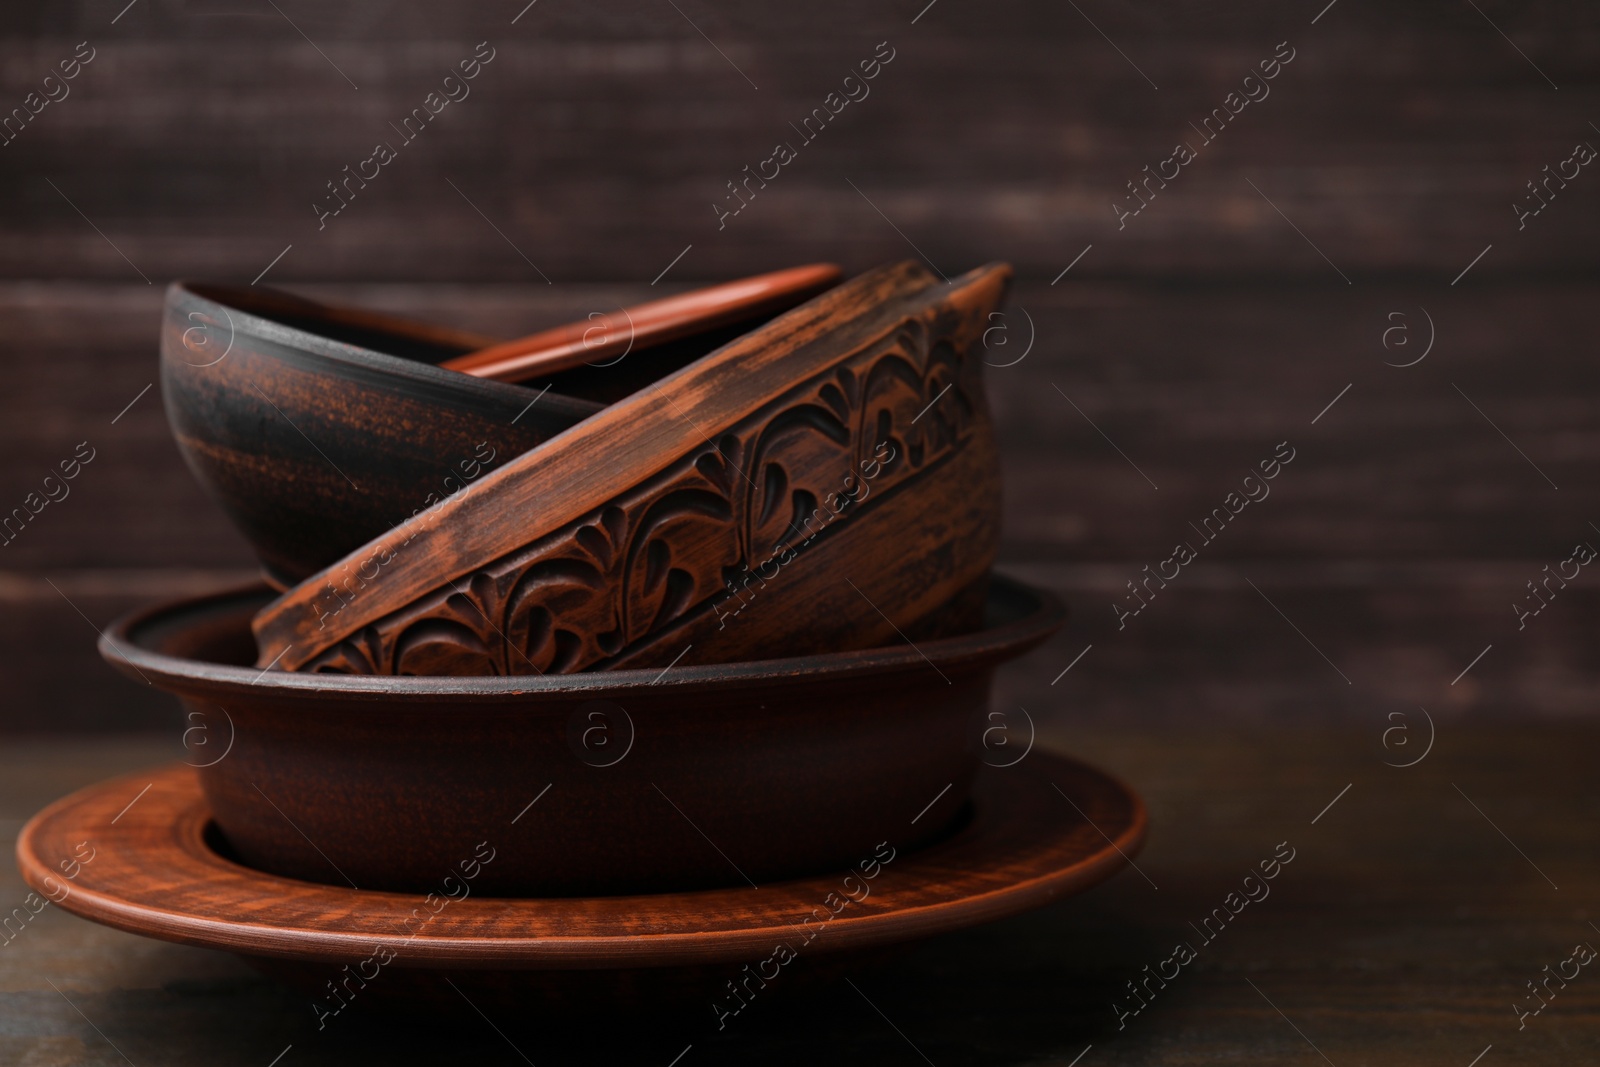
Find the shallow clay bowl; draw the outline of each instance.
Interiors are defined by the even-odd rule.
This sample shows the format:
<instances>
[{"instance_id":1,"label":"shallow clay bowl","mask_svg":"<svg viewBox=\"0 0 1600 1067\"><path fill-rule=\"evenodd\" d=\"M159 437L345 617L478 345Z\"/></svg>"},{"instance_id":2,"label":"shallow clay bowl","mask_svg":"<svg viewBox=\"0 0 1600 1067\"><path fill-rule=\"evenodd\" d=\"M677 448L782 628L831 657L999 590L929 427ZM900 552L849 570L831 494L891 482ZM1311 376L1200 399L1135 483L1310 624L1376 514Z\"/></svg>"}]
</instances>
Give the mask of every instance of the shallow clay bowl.
<instances>
[{"instance_id":1,"label":"shallow clay bowl","mask_svg":"<svg viewBox=\"0 0 1600 1067\"><path fill-rule=\"evenodd\" d=\"M261 586L163 605L116 622L100 643L101 655L127 675L180 695L188 718L190 751L218 829L242 862L262 870L309 881L379 890L428 892L470 864L493 828L495 861L478 872L473 893L539 896L671 891L772 881L851 865L884 839L910 849L940 836L961 811L982 755L992 673L999 664L1032 648L1060 626L1066 610L1052 595L997 576L991 583L984 627L968 635L865 651L705 666L510 677L332 676L255 669L249 619L272 594Z\"/></svg>"},{"instance_id":2,"label":"shallow clay bowl","mask_svg":"<svg viewBox=\"0 0 1600 1067\"><path fill-rule=\"evenodd\" d=\"M666 344L607 368L583 367L523 384L506 384L440 368L434 364L492 345L499 339L363 311L331 307L273 290L176 283L167 291L161 342L161 382L169 423L184 460L256 550L269 582L286 589L512 458L769 318L727 325Z\"/></svg>"}]
</instances>

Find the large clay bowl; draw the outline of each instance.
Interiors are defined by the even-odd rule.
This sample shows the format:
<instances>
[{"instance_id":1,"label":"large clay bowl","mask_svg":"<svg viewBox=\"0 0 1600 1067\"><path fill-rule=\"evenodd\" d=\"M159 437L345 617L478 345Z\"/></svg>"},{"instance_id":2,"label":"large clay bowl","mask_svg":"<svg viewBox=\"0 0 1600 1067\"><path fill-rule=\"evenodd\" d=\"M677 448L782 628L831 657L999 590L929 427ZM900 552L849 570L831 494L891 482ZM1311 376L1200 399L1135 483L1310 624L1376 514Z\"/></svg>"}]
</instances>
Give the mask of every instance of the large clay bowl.
<instances>
[{"instance_id":1,"label":"large clay bowl","mask_svg":"<svg viewBox=\"0 0 1600 1067\"><path fill-rule=\"evenodd\" d=\"M1052 595L997 576L991 584L985 626L964 636L863 651L720 665L511 677L336 676L256 670L249 620L271 593L259 586L160 606L114 623L99 646L105 659L132 677L180 695L188 718L190 750L219 831L244 863L279 875L370 890L440 892L441 879L466 869L489 836L497 857L478 872L474 893L542 896L684 890L770 881L849 866L885 839L907 849L939 837L961 812L983 752L991 677L997 665L1035 646L1060 625L1065 609Z\"/></svg>"},{"instance_id":2,"label":"large clay bowl","mask_svg":"<svg viewBox=\"0 0 1600 1067\"><path fill-rule=\"evenodd\" d=\"M161 343L161 381L169 423L186 463L256 550L269 581L283 589L300 581L479 477L639 388L749 329L754 322L721 327L602 369L584 367L525 384L507 384L443 369L434 364L494 344L494 338L357 310L330 307L271 290L176 283L167 292Z\"/></svg>"}]
</instances>

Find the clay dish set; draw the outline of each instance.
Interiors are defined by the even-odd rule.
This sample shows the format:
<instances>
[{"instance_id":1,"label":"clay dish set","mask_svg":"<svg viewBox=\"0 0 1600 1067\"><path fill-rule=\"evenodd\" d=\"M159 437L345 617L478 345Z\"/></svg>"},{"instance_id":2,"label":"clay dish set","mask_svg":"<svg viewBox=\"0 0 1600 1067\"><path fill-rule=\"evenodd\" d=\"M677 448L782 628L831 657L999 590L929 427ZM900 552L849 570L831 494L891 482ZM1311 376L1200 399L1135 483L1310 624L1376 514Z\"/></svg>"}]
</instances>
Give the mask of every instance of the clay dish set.
<instances>
[{"instance_id":1,"label":"clay dish set","mask_svg":"<svg viewBox=\"0 0 1600 1067\"><path fill-rule=\"evenodd\" d=\"M830 264L799 267L668 297L506 340L260 289L177 282L169 289L161 332L161 384L181 456L258 553L262 584L147 607L106 630L101 655L132 679L173 693L207 740L200 759L85 789L38 814L18 840L19 863L29 883L46 892L80 841L97 848L60 906L100 922L155 937L230 950L314 991L327 970L388 946L386 1000L434 998L453 976L481 995L557 1013L582 989L661 1003L714 987L796 929L842 878L875 887L802 952L820 971L891 946L1037 906L1114 874L1143 840L1144 808L1120 782L1052 755L992 761L990 687L996 668L1049 638L1066 616L1055 596L991 572L999 543L1000 463L983 382L982 337L1005 298L1011 270L995 264L946 281L907 261L846 279ZM143 782L150 792L125 819L117 814Z\"/></svg>"}]
</instances>

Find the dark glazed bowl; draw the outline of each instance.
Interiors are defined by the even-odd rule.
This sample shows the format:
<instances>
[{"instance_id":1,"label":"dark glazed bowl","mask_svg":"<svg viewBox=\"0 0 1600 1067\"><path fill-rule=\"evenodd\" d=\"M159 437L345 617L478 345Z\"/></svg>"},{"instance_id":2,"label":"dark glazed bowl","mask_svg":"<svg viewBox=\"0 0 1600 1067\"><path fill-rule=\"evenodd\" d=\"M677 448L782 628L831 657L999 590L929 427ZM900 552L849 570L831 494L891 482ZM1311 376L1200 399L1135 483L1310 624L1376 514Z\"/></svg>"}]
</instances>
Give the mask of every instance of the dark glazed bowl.
<instances>
[{"instance_id":1,"label":"dark glazed bowl","mask_svg":"<svg viewBox=\"0 0 1600 1067\"><path fill-rule=\"evenodd\" d=\"M495 342L492 338L364 311L331 307L273 290L176 283L167 290L161 341L161 382L169 423L185 462L255 548L269 581L283 589L306 578L482 475L602 409L611 402L751 328L744 322L642 352L612 368L580 368L526 384L506 384L440 368L437 363Z\"/></svg>"},{"instance_id":2,"label":"dark glazed bowl","mask_svg":"<svg viewBox=\"0 0 1600 1067\"><path fill-rule=\"evenodd\" d=\"M997 665L1036 646L1060 626L1066 611L1053 595L998 576L991 583L985 626L975 633L902 646L788 659L676 668L512 677L338 676L255 670L249 619L271 593L256 587L162 605L116 622L100 643L101 655L124 673L179 695L188 717L190 753L219 829L243 863L302 880L389 891L450 893L449 883L490 848L496 858L479 868L472 892L494 895L568 895L669 891L769 881L851 866L884 840L909 849L942 835L961 814L983 751L991 677Z\"/></svg>"}]
</instances>

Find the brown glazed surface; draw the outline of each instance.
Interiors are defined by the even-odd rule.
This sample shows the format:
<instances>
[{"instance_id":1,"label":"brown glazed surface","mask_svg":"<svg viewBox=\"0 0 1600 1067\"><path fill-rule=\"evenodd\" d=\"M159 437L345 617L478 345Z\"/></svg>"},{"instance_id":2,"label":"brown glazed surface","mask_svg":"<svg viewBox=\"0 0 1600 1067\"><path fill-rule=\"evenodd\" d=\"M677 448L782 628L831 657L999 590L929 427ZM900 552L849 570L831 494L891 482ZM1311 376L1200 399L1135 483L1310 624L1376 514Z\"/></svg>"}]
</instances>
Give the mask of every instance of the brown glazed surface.
<instances>
[{"instance_id":1,"label":"brown glazed surface","mask_svg":"<svg viewBox=\"0 0 1600 1067\"><path fill-rule=\"evenodd\" d=\"M552 391L524 413L538 390L460 375L431 365L491 340L344 309L331 309L281 293L178 284L168 289L161 340L161 382L169 423L185 462L254 546L270 579L287 585L300 580L470 481L599 410L603 404Z\"/></svg>"},{"instance_id":2,"label":"brown glazed surface","mask_svg":"<svg viewBox=\"0 0 1600 1067\"><path fill-rule=\"evenodd\" d=\"M100 646L103 657L130 677L179 694L192 724L204 724L216 743L199 775L217 823L236 852L252 866L308 881L417 892L433 890L484 842L499 853L474 885L480 893L561 895L679 889L769 881L847 865L885 837L911 848L938 835L958 815L979 762L991 677L996 665L1033 647L1060 626L1065 610L1053 596L998 577L990 584L986 626L970 634L887 648L760 662L540 676L462 677L347 676L255 670L248 620L271 593L259 587L159 607L113 625Z\"/></svg>"},{"instance_id":3,"label":"brown glazed surface","mask_svg":"<svg viewBox=\"0 0 1600 1067\"><path fill-rule=\"evenodd\" d=\"M443 906L424 897L314 884L251 870L213 848L207 805L192 769L179 765L105 781L54 803L31 819L17 840L18 863L28 883L80 916L147 936L245 954L325 998L324 982L381 952L382 976L365 969L361 998L415 999L431 992L455 1001L445 977L473 995L535 994L538 1007L584 1007L560 990L612 996L643 985L650 999L713 993L745 963L770 959L777 944L789 945L801 964L827 964L1036 908L1094 885L1120 869L1142 844L1146 826L1145 806L1125 785L1081 763L1037 751L1017 767L987 768L979 775L969 816L954 833L920 850L900 843L907 821L837 869L786 882L685 893L569 898L493 898L467 888ZM61 866L85 855L80 842L95 851L61 898ZM489 829L503 844L484 872L507 860L517 845ZM122 811L148 785L137 805Z\"/></svg>"},{"instance_id":4,"label":"brown glazed surface","mask_svg":"<svg viewBox=\"0 0 1600 1067\"><path fill-rule=\"evenodd\" d=\"M645 389L491 473L436 508L375 540L270 604L254 621L262 667L374 674L521 674L711 662L868 647L896 638L953 632L975 624L998 539L1000 472L982 381L981 338L1010 281L1009 267L992 265L943 284L923 267L909 261L855 278Z\"/></svg>"}]
</instances>

